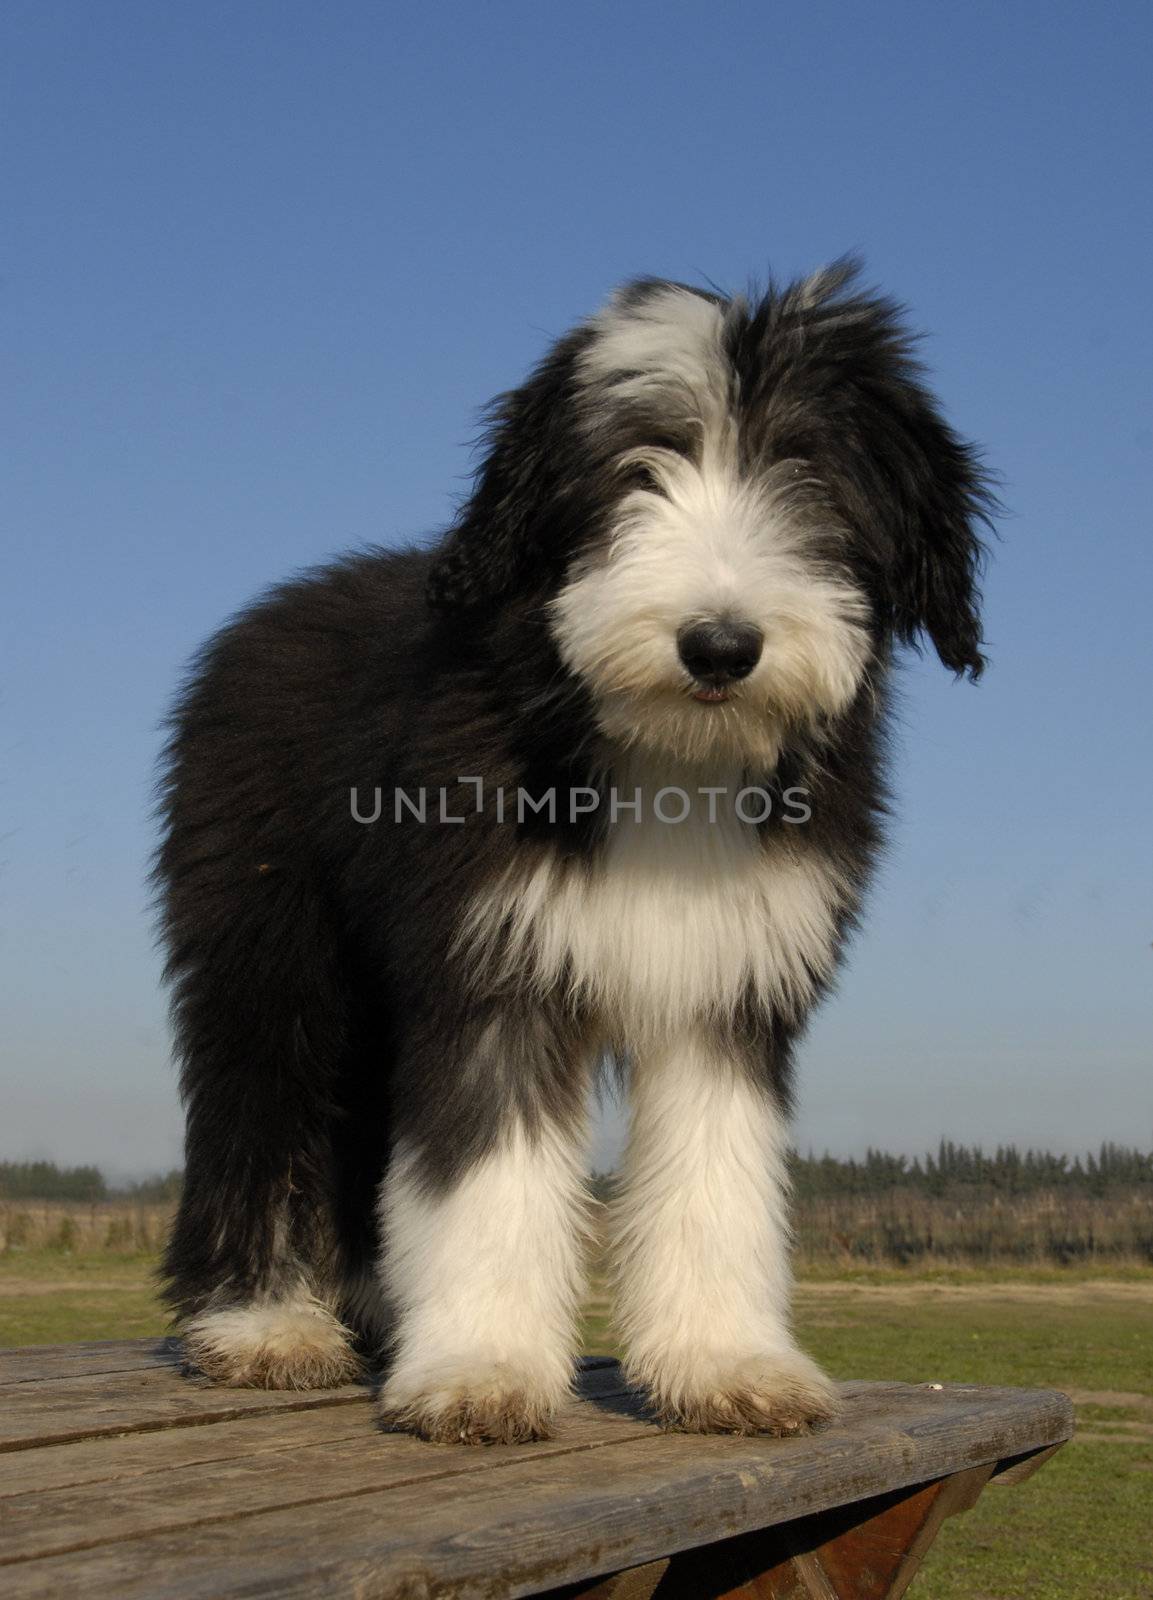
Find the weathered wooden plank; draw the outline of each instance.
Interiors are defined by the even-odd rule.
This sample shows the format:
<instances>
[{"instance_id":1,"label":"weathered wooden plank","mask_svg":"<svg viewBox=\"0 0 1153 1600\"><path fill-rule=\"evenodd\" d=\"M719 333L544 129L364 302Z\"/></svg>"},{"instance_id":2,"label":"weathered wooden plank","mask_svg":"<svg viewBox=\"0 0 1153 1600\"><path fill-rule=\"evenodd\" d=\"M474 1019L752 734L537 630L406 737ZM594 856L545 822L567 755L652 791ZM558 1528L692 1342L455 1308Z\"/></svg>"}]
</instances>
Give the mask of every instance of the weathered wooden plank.
<instances>
[{"instance_id":1,"label":"weathered wooden plank","mask_svg":"<svg viewBox=\"0 0 1153 1600\"><path fill-rule=\"evenodd\" d=\"M205 1424L249 1415L352 1404L367 1404L371 1392L366 1385L351 1385L335 1390L296 1392L220 1388L191 1381L167 1367L91 1376L69 1382L57 1379L31 1380L7 1388L0 1410L0 1452L27 1449L109 1434Z\"/></svg>"},{"instance_id":2,"label":"weathered wooden plank","mask_svg":"<svg viewBox=\"0 0 1153 1600\"><path fill-rule=\"evenodd\" d=\"M113 1594L120 1600L207 1600L207 1596L356 1596L356 1600L382 1600L432 1593L495 1600L616 1571L699 1545L1056 1443L1071 1433L1071 1406L1063 1395L1005 1390L929 1390L895 1385L853 1385L841 1421L818 1436L794 1440L704 1438L654 1433L554 1455L545 1471L534 1447L522 1447L506 1465L323 1500L328 1485L317 1485L309 1503L212 1521L10 1566L4 1574L8 1600ZM462 1450L445 1447L446 1469Z\"/></svg>"},{"instance_id":3,"label":"weathered wooden plank","mask_svg":"<svg viewBox=\"0 0 1153 1600\"><path fill-rule=\"evenodd\" d=\"M151 1358L137 1368L120 1371L79 1371L74 1375L58 1370L46 1376L28 1377L6 1389L0 1411L0 1453L132 1431L140 1432L218 1422L267 1412L308 1410L369 1400L372 1389L368 1382L322 1391L273 1391L220 1388L188 1377L181 1372L178 1351L159 1351L153 1342ZM612 1357L583 1358L580 1369L590 1371L616 1367Z\"/></svg>"},{"instance_id":4,"label":"weathered wooden plank","mask_svg":"<svg viewBox=\"0 0 1153 1600\"><path fill-rule=\"evenodd\" d=\"M309 1437L314 1417L262 1419L259 1429L248 1423L249 1440L264 1442L266 1422L279 1423L280 1446L276 1451L239 1447L228 1457L151 1470L131 1478L13 1494L2 1500L0 1564L134 1538L149 1532L193 1527L298 1504L313 1507L324 1502L525 1462L527 1456L543 1462L559 1454L660 1434L655 1424L640 1417L638 1401L612 1408L577 1399L560 1415L556 1438L533 1445L442 1449L402 1434L374 1431L363 1417L354 1437L325 1441ZM585 1394L612 1402L628 1394L618 1376L611 1371L590 1373L581 1378ZM193 1430L209 1443L217 1428ZM29 1457L24 1453L7 1458L14 1469ZM72 1447L36 1453L50 1456L69 1455ZM137 1437L162 1443L172 1436L162 1434ZM292 1440L293 1421L306 1425Z\"/></svg>"},{"instance_id":5,"label":"weathered wooden plank","mask_svg":"<svg viewBox=\"0 0 1153 1600\"><path fill-rule=\"evenodd\" d=\"M30 1381L67 1380L126 1371L178 1367L182 1359L180 1340L174 1338L157 1340L124 1340L0 1349L0 1386Z\"/></svg>"},{"instance_id":6,"label":"weathered wooden plank","mask_svg":"<svg viewBox=\"0 0 1153 1600\"><path fill-rule=\"evenodd\" d=\"M162 1431L104 1435L54 1447L0 1453L0 1503L10 1496L135 1478L148 1473L195 1466L210 1470L214 1462L354 1438L363 1440L371 1430L370 1411L354 1406L285 1413L265 1413L201 1427L166 1429Z\"/></svg>"},{"instance_id":7,"label":"weathered wooden plank","mask_svg":"<svg viewBox=\"0 0 1153 1600\"><path fill-rule=\"evenodd\" d=\"M172 1428L156 1431L106 1433L50 1448L13 1451L0 1454L0 1497L139 1476L145 1473L230 1460L243 1456L375 1435L373 1420L360 1407L342 1407L254 1414L234 1420L215 1420L210 1427ZM593 1375L605 1372L611 1374L610 1390L622 1389L617 1363L610 1358L583 1358L580 1391L588 1394L601 1380Z\"/></svg>"}]
</instances>

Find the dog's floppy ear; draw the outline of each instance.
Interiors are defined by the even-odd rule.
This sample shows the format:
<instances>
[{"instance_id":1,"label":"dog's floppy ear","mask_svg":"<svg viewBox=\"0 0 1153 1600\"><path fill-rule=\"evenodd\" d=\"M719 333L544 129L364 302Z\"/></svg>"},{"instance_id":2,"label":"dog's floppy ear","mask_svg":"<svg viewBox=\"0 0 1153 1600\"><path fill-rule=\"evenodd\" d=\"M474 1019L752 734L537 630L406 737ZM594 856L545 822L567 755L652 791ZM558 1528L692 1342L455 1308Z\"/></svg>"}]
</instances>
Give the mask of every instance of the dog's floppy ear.
<instances>
[{"instance_id":1,"label":"dog's floppy ear","mask_svg":"<svg viewBox=\"0 0 1153 1600\"><path fill-rule=\"evenodd\" d=\"M427 598L434 609L449 613L477 612L481 607L494 604L519 585L534 566L544 567L559 545L558 510L564 466L573 454L564 441L572 425L571 381L574 340L572 335L556 347L522 387L500 397L487 409L486 451L471 494L437 553L427 581Z\"/></svg>"},{"instance_id":2,"label":"dog's floppy ear","mask_svg":"<svg viewBox=\"0 0 1153 1600\"><path fill-rule=\"evenodd\" d=\"M972 448L958 437L940 415L930 395L907 370L886 414L875 415L871 426L882 435L875 442L877 464L885 480L880 513L889 524L882 586L892 632L904 643L915 645L922 634L930 639L942 663L956 673L979 677L985 665L981 644L979 575L985 550L977 528L991 518L996 505L989 478Z\"/></svg>"},{"instance_id":3,"label":"dog's floppy ear","mask_svg":"<svg viewBox=\"0 0 1153 1600\"><path fill-rule=\"evenodd\" d=\"M516 394L498 400L489 411L490 447L473 491L436 555L427 580L428 603L442 612L467 612L496 601L514 585L529 553L532 526L539 509L541 453L516 415Z\"/></svg>"},{"instance_id":4,"label":"dog's floppy ear","mask_svg":"<svg viewBox=\"0 0 1153 1600\"><path fill-rule=\"evenodd\" d=\"M915 647L927 635L945 666L976 679L983 669L978 581L984 550L978 529L998 510L992 482L973 449L948 426L926 384L900 306L857 285L858 265L848 258L800 286L789 310L794 307L798 381L813 386L842 501L862 541L877 618L890 636Z\"/></svg>"}]
</instances>

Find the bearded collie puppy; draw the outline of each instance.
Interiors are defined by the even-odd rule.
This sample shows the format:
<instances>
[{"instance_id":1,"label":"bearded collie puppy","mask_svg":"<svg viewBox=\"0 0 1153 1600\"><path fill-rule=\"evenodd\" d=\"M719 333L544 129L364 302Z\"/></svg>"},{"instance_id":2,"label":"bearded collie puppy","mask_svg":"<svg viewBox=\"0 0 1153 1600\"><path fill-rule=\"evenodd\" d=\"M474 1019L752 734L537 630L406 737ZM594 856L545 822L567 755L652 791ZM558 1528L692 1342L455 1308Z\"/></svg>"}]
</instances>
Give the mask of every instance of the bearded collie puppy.
<instances>
[{"instance_id":1,"label":"bearded collie puppy","mask_svg":"<svg viewBox=\"0 0 1153 1600\"><path fill-rule=\"evenodd\" d=\"M598 1064L615 1061L629 1098L630 1134L608 1230L626 1369L667 1424L697 1431L795 1433L833 1414L837 1391L791 1334L787 1183L791 1059L809 1014L831 982L880 844L888 681L895 648L926 639L954 675L980 675L977 526L995 510L988 477L927 392L899 307L869 292L846 263L784 288L732 300L671 281L636 280L555 345L525 383L496 402L475 487L449 531L432 548L355 553L273 590L223 629L197 659L172 720L158 870L187 1118L186 1184L166 1259L167 1290L194 1366L219 1383L297 1389L341 1384L381 1354L385 1420L439 1442L540 1439L570 1390L586 1228L585 1114Z\"/></svg>"}]
</instances>

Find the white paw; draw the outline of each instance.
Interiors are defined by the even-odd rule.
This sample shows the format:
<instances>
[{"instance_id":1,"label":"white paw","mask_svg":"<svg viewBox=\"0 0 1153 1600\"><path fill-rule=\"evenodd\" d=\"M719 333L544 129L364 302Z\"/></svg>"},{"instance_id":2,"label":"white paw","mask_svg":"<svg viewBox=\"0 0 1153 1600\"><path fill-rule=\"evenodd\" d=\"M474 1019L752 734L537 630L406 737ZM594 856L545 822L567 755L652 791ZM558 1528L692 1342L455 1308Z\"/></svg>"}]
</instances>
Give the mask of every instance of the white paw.
<instances>
[{"instance_id":1,"label":"white paw","mask_svg":"<svg viewBox=\"0 0 1153 1600\"><path fill-rule=\"evenodd\" d=\"M682 1359L630 1363L631 1374L647 1390L663 1423L686 1431L787 1436L806 1432L812 1427L833 1418L840 1406L836 1386L809 1357L798 1349L785 1348L737 1356L719 1356L695 1352Z\"/></svg>"},{"instance_id":2,"label":"white paw","mask_svg":"<svg viewBox=\"0 0 1153 1600\"><path fill-rule=\"evenodd\" d=\"M531 1362L448 1359L432 1364L398 1362L381 1395L381 1417L388 1426L406 1429L434 1442L481 1444L526 1442L550 1437L553 1416L570 1392L570 1378L543 1374Z\"/></svg>"},{"instance_id":3,"label":"white paw","mask_svg":"<svg viewBox=\"0 0 1153 1600\"><path fill-rule=\"evenodd\" d=\"M355 1379L361 1372L361 1363L351 1346L351 1334L320 1301L302 1293L286 1299L262 1301L200 1313L184 1326L185 1351L191 1364L211 1380L228 1386L299 1390L338 1387Z\"/></svg>"}]
</instances>

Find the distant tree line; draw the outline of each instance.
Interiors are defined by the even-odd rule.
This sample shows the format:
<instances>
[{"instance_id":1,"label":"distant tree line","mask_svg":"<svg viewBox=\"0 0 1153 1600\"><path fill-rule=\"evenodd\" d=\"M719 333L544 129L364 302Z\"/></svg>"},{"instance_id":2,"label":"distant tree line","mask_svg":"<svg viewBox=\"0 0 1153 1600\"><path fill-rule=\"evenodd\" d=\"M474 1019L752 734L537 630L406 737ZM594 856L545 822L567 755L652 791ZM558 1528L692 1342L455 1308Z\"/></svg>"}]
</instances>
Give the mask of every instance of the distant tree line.
<instances>
[{"instance_id":1,"label":"distant tree line","mask_svg":"<svg viewBox=\"0 0 1153 1600\"><path fill-rule=\"evenodd\" d=\"M792 1154L794 1192L801 1198L883 1195L898 1191L938 1197L973 1191L1014 1195L1060 1190L1098 1196L1148 1185L1153 1195L1153 1153L1106 1142L1094 1153L1072 1157L1007 1145L989 1153L979 1146L964 1146L943 1139L936 1153L910 1159L871 1149L861 1159ZM141 1204L161 1204L178 1198L183 1174L177 1169L129 1184L112 1185L97 1166L61 1166L51 1161L0 1162L0 1200L31 1199L91 1203L107 1200L126 1200ZM613 1184L612 1174L595 1173L592 1182L594 1195L607 1199Z\"/></svg>"},{"instance_id":2,"label":"distant tree line","mask_svg":"<svg viewBox=\"0 0 1153 1600\"><path fill-rule=\"evenodd\" d=\"M92 1203L108 1200L128 1200L143 1204L156 1204L175 1199L179 1195L183 1175L178 1169L129 1184L112 1185L97 1166L62 1166L50 1161L20 1162L0 1161L0 1200L50 1200L80 1203Z\"/></svg>"},{"instance_id":3,"label":"distant tree line","mask_svg":"<svg viewBox=\"0 0 1153 1600\"><path fill-rule=\"evenodd\" d=\"M827 1198L842 1195L875 1195L903 1190L936 1197L977 1190L1008 1195L1024 1195L1043 1191L1064 1190L1090 1195L1102 1195L1145 1185L1153 1187L1153 1153L1104 1142L1096 1153L1072 1157L1009 1145L999 1146L992 1152L942 1139L936 1153L912 1159L869 1149L863 1159L842 1158L793 1154L794 1191L801 1197Z\"/></svg>"},{"instance_id":4,"label":"distant tree line","mask_svg":"<svg viewBox=\"0 0 1153 1600\"><path fill-rule=\"evenodd\" d=\"M793 1191L800 1200L889 1195L897 1191L929 1197L945 1197L964 1193L1019 1196L1057 1190L1094 1196L1114 1194L1144 1185L1153 1199L1153 1154L1111 1143L1103 1144L1097 1152L1073 1157L1030 1149L1023 1152L1013 1145L999 1146L990 1155L981 1146L964 1146L943 1139L936 1152L912 1159L871 1149L861 1159L791 1153ZM592 1184L596 1199L607 1200L611 1195L615 1177L610 1173L595 1173Z\"/></svg>"},{"instance_id":5,"label":"distant tree line","mask_svg":"<svg viewBox=\"0 0 1153 1600\"><path fill-rule=\"evenodd\" d=\"M33 1162L0 1162L0 1199L46 1199L87 1202L108 1198L108 1186L99 1168L95 1166L60 1167L54 1162L37 1161Z\"/></svg>"}]
</instances>

